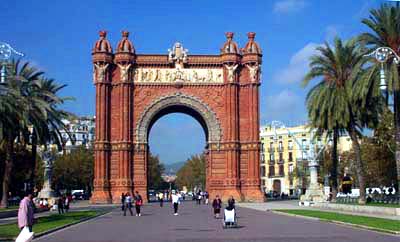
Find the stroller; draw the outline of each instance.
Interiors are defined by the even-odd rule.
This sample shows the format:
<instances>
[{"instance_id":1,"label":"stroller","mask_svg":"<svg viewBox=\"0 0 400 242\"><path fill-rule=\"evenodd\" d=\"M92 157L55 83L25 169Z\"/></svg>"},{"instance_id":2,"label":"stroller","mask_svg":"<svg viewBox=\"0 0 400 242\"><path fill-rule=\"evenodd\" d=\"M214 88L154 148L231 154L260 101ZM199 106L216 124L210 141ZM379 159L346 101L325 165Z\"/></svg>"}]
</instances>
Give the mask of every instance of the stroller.
<instances>
[{"instance_id":1,"label":"stroller","mask_svg":"<svg viewBox=\"0 0 400 242\"><path fill-rule=\"evenodd\" d=\"M238 222L236 214L235 209L233 209L229 210L225 208L224 211L223 228L237 228L238 226Z\"/></svg>"}]
</instances>

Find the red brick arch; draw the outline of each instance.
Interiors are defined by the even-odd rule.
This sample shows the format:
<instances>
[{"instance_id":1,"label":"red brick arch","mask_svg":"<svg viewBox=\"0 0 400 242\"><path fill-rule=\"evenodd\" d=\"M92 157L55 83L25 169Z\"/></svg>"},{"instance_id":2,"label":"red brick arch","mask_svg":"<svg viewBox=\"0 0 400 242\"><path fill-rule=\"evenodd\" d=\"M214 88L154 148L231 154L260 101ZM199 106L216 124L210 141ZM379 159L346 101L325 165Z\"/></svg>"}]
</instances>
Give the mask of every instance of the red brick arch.
<instances>
[{"instance_id":1,"label":"red brick arch","mask_svg":"<svg viewBox=\"0 0 400 242\"><path fill-rule=\"evenodd\" d=\"M205 155L207 160L206 187L212 197L218 194L225 199L229 196L245 200L262 200L260 185L259 158L260 145L259 138L259 97L261 50L254 40L255 33L248 33L249 41L241 51L232 39L233 33L227 33L227 39L219 55L190 55L178 42L166 55L155 55L137 54L132 44L128 39L129 32L124 31L122 40L118 43L116 53L112 52L111 46L106 37L106 33L102 31L92 53L94 66L93 77L96 88L96 125L94 191L91 202L98 203L120 202L120 193L138 191L142 194L147 194L148 134L153 124L162 116L174 112L188 113L201 124L206 134L207 144Z\"/></svg>"}]
</instances>

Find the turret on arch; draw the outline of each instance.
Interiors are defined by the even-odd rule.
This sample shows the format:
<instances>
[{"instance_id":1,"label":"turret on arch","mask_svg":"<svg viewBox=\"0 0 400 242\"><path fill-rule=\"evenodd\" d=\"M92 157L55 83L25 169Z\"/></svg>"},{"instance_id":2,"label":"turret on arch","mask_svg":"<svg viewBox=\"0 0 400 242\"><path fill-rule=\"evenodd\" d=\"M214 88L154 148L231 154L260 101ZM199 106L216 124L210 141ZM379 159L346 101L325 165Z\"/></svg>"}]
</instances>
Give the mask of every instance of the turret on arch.
<instances>
[{"instance_id":1,"label":"turret on arch","mask_svg":"<svg viewBox=\"0 0 400 242\"><path fill-rule=\"evenodd\" d=\"M212 196L219 195L226 199L232 195L237 199L252 200L263 200L260 188L259 162L260 158L259 123L259 97L261 50L254 40L255 33L249 34L249 43L242 53L233 38L233 33L228 33L226 42L219 55L190 55L181 43L176 44L163 55L138 54L128 37L129 33L125 30L114 54L106 36L106 31L101 31L92 54L94 67L93 80L96 87L96 126L94 186L92 203L119 203L119 197L122 192L132 192L136 190L145 195L147 190L148 133L154 123L162 116L172 112L181 112L193 116L202 126L206 133L207 145L206 157L207 161L206 188Z\"/></svg>"}]
</instances>

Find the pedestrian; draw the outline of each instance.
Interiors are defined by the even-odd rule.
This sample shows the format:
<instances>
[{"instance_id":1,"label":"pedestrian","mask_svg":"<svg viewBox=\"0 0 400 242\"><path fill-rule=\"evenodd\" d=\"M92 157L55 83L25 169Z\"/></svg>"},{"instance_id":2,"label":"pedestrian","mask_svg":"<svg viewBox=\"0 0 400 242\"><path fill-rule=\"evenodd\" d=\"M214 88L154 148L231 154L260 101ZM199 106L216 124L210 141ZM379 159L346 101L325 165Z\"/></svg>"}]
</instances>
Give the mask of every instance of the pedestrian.
<instances>
[{"instance_id":1,"label":"pedestrian","mask_svg":"<svg viewBox=\"0 0 400 242\"><path fill-rule=\"evenodd\" d=\"M60 196L57 201L58 212L59 214L63 214L64 212L64 202L63 197Z\"/></svg>"},{"instance_id":2,"label":"pedestrian","mask_svg":"<svg viewBox=\"0 0 400 242\"><path fill-rule=\"evenodd\" d=\"M174 210L174 215L177 216L178 214L179 197L174 191L173 191L171 197L172 202Z\"/></svg>"},{"instance_id":3,"label":"pedestrian","mask_svg":"<svg viewBox=\"0 0 400 242\"><path fill-rule=\"evenodd\" d=\"M141 216L141 207L143 203L142 197L141 196L137 190L135 193L134 201L135 200L136 216Z\"/></svg>"},{"instance_id":4,"label":"pedestrian","mask_svg":"<svg viewBox=\"0 0 400 242\"><path fill-rule=\"evenodd\" d=\"M126 210L129 209L131 216L133 216L132 207L132 197L131 197L129 192L127 192L125 196L124 207L124 211L123 216L126 216Z\"/></svg>"},{"instance_id":5,"label":"pedestrian","mask_svg":"<svg viewBox=\"0 0 400 242\"><path fill-rule=\"evenodd\" d=\"M161 191L158 195L160 206L161 207L163 207L163 204L164 196L162 192Z\"/></svg>"},{"instance_id":6,"label":"pedestrian","mask_svg":"<svg viewBox=\"0 0 400 242\"><path fill-rule=\"evenodd\" d=\"M64 201L65 207L65 212L68 213L69 207L70 205L70 201L69 196L66 196Z\"/></svg>"},{"instance_id":7,"label":"pedestrian","mask_svg":"<svg viewBox=\"0 0 400 242\"><path fill-rule=\"evenodd\" d=\"M216 195L216 197L213 201L212 205L214 209L214 216L215 218L219 218L220 212L221 206L222 208L222 201L219 197L219 195Z\"/></svg>"},{"instance_id":8,"label":"pedestrian","mask_svg":"<svg viewBox=\"0 0 400 242\"><path fill-rule=\"evenodd\" d=\"M32 227L34 223L34 207L32 199L33 199L33 196L31 192L28 192L24 198L21 201L19 205L18 214L18 226L20 230L24 229L26 226L29 230L29 232L32 232Z\"/></svg>"},{"instance_id":9,"label":"pedestrian","mask_svg":"<svg viewBox=\"0 0 400 242\"><path fill-rule=\"evenodd\" d=\"M205 195L205 204L208 205L209 203L209 194L206 190Z\"/></svg>"},{"instance_id":10,"label":"pedestrian","mask_svg":"<svg viewBox=\"0 0 400 242\"><path fill-rule=\"evenodd\" d=\"M125 194L123 193L122 193L120 198L121 200L121 210L124 211L125 198Z\"/></svg>"},{"instance_id":11,"label":"pedestrian","mask_svg":"<svg viewBox=\"0 0 400 242\"><path fill-rule=\"evenodd\" d=\"M200 205L201 203L202 196L201 193L202 193L200 189L197 194L197 204Z\"/></svg>"},{"instance_id":12,"label":"pedestrian","mask_svg":"<svg viewBox=\"0 0 400 242\"><path fill-rule=\"evenodd\" d=\"M230 196L229 200L228 198L228 207L232 209L229 210L231 210L235 208L235 198L234 200L233 196Z\"/></svg>"}]
</instances>

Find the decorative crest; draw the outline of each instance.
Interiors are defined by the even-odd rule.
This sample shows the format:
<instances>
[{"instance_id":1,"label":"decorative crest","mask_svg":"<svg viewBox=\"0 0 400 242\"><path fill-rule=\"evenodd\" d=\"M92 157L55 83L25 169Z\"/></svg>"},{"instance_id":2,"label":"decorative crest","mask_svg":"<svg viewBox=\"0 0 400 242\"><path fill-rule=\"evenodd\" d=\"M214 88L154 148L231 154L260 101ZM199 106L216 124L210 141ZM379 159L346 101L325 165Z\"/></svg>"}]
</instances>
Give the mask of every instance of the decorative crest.
<instances>
[{"instance_id":1,"label":"decorative crest","mask_svg":"<svg viewBox=\"0 0 400 242\"><path fill-rule=\"evenodd\" d=\"M184 49L181 43L177 42L176 42L173 47L172 49L168 49L169 54L168 57L168 61L171 63L178 63L181 67L182 65L182 63L187 63L188 59L187 55L188 51L188 49Z\"/></svg>"}]
</instances>

